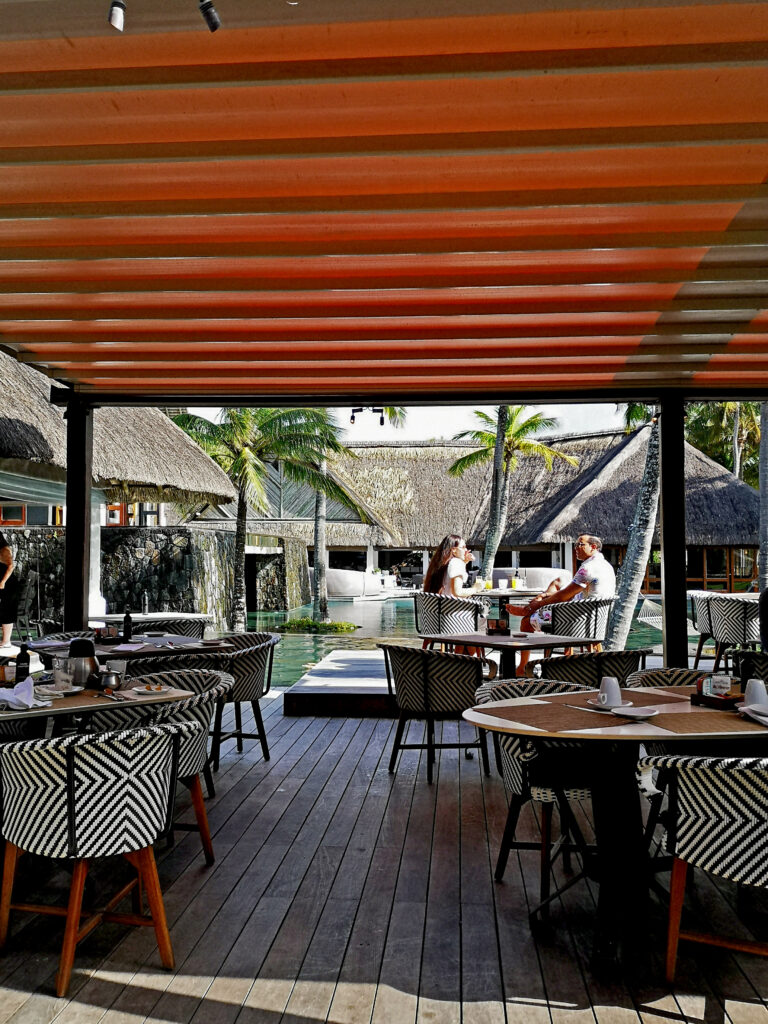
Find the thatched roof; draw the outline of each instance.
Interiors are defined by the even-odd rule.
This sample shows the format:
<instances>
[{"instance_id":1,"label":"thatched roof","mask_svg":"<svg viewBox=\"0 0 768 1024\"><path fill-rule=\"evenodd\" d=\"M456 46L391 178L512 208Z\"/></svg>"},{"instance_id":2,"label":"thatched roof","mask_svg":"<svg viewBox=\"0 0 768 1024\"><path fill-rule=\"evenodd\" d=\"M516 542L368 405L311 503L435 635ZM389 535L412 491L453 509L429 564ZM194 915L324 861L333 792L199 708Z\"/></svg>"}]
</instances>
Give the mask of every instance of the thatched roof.
<instances>
[{"instance_id":1,"label":"thatched roof","mask_svg":"<svg viewBox=\"0 0 768 1024\"><path fill-rule=\"evenodd\" d=\"M512 483L507 528L502 544L515 547L575 540L582 531L597 534L609 545L626 545L643 470L648 434L647 426L629 435L618 431L550 437L547 443L580 460L576 468L556 459L551 473L540 458L521 459ZM343 460L338 470L393 529L399 547L430 548L449 532L459 532L475 546L484 540L487 521L491 466L473 468L458 479L447 476L448 467L472 444L431 442L423 444L392 442L351 446L357 458ZM686 508L688 544L755 546L758 538L759 502L757 492L690 445L686 445ZM392 547L394 543L374 526L372 543ZM329 534L330 543L342 543Z\"/></svg>"},{"instance_id":2,"label":"thatched roof","mask_svg":"<svg viewBox=\"0 0 768 1024\"><path fill-rule=\"evenodd\" d=\"M94 411L93 481L113 502L135 500L177 502L196 500L224 503L234 500L235 492L226 475L198 446L158 408L103 408ZM3 398L0 408L0 467L12 472L62 481L66 479L66 427L62 410L49 403L51 381L33 369L0 352L0 382Z\"/></svg>"}]
</instances>

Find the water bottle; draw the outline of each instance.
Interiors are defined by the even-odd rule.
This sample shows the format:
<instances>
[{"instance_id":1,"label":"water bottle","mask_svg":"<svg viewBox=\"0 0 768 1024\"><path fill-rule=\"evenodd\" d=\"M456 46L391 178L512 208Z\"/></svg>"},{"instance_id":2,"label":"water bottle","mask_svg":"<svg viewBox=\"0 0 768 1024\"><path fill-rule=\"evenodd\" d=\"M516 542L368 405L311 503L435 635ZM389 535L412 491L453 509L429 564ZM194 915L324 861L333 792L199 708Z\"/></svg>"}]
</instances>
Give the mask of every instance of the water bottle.
<instances>
[{"instance_id":1,"label":"water bottle","mask_svg":"<svg viewBox=\"0 0 768 1024\"><path fill-rule=\"evenodd\" d=\"M126 606L123 622L123 640L127 641L132 638L132 619L130 613L130 609Z\"/></svg>"},{"instance_id":2,"label":"water bottle","mask_svg":"<svg viewBox=\"0 0 768 1024\"><path fill-rule=\"evenodd\" d=\"M25 680L30 673L30 658L27 643L21 643L19 653L16 658L16 669L15 678L18 683Z\"/></svg>"}]
</instances>

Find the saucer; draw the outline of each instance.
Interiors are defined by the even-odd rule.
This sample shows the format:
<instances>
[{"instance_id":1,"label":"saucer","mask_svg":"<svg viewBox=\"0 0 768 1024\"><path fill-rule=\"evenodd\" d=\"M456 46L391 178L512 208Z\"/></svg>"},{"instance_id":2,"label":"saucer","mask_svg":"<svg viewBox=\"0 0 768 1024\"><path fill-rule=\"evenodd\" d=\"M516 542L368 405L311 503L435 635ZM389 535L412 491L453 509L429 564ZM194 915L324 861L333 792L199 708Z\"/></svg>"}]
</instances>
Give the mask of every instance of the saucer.
<instances>
[{"instance_id":1,"label":"saucer","mask_svg":"<svg viewBox=\"0 0 768 1024\"><path fill-rule=\"evenodd\" d=\"M764 704L758 704L750 705L742 704L737 707L741 713L746 715L753 720L758 722L763 725L768 725L768 705Z\"/></svg>"},{"instance_id":2,"label":"saucer","mask_svg":"<svg viewBox=\"0 0 768 1024\"><path fill-rule=\"evenodd\" d=\"M618 717L623 717L636 720L642 720L650 718L658 714L658 709L643 707L636 707L632 706L627 708L611 708L612 713Z\"/></svg>"},{"instance_id":3,"label":"saucer","mask_svg":"<svg viewBox=\"0 0 768 1024\"><path fill-rule=\"evenodd\" d=\"M633 701L623 700L620 705L619 705L614 708L613 706L609 707L599 702L599 700L594 698L587 698L587 703L591 706L603 711L608 712L632 706Z\"/></svg>"}]
</instances>

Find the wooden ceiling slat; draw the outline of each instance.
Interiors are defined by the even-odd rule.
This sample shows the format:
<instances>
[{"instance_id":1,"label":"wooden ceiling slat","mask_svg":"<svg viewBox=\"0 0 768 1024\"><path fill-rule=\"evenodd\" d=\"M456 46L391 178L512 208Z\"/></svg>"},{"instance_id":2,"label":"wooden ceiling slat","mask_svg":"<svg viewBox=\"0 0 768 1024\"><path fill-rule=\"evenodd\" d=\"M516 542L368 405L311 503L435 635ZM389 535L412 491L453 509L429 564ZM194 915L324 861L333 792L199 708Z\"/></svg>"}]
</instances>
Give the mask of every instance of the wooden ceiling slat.
<instances>
[{"instance_id":1,"label":"wooden ceiling slat","mask_svg":"<svg viewBox=\"0 0 768 1024\"><path fill-rule=\"evenodd\" d=\"M750 65L628 70L570 74L475 77L454 76L413 82L405 76L378 81L336 82L281 83L274 85L164 89L159 105L157 90L82 93L66 91L0 95L0 144L7 147L122 145L191 142L329 138L400 135L404 139L425 134L581 129L645 126L747 124L764 120L768 82L768 67Z\"/></svg>"},{"instance_id":2,"label":"wooden ceiling slat","mask_svg":"<svg viewBox=\"0 0 768 1024\"><path fill-rule=\"evenodd\" d=\"M106 163L98 165L98 175L90 165L66 164L0 165L0 202L5 209L17 204L77 203L259 197L338 196L346 194L353 179L357 195L439 193L507 190L512 180L517 190L573 190L607 188L719 185L761 185L768 166L768 142L757 141L748 143L584 148L563 153L545 152L486 153L480 161L477 154L360 156L354 157L281 158L133 163Z\"/></svg>"},{"instance_id":3,"label":"wooden ceiling slat","mask_svg":"<svg viewBox=\"0 0 768 1024\"><path fill-rule=\"evenodd\" d=\"M210 37L201 31L116 37L115 33L80 37L45 38L45 32L38 32L35 38L3 42L0 48L0 66L7 72L66 71L76 69L200 67L238 62L251 66L259 63L357 60L367 57L411 57L464 53L512 53L655 48L674 52L675 48L712 44L764 42L768 39L768 13L763 3L723 3L614 10L593 8L478 17L454 17L313 24L287 27L265 25Z\"/></svg>"}]
</instances>

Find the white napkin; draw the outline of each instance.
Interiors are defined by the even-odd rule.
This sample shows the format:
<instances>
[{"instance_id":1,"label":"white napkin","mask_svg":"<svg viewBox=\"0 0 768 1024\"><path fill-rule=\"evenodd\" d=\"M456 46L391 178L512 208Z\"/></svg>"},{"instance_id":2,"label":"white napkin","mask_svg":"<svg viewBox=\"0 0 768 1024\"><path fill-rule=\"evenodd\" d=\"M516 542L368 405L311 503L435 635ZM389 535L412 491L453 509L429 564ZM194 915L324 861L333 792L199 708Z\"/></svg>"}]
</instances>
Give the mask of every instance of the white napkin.
<instances>
[{"instance_id":1,"label":"white napkin","mask_svg":"<svg viewBox=\"0 0 768 1024\"><path fill-rule=\"evenodd\" d=\"M138 643L123 643L111 648L111 652L122 652L141 651L148 645L142 641Z\"/></svg>"},{"instance_id":2,"label":"white napkin","mask_svg":"<svg viewBox=\"0 0 768 1024\"><path fill-rule=\"evenodd\" d=\"M12 688L0 688L0 707L15 710L21 710L36 707L47 707L51 705L51 700L41 700L36 698L34 692L34 681L30 675L18 683Z\"/></svg>"},{"instance_id":3,"label":"white napkin","mask_svg":"<svg viewBox=\"0 0 768 1024\"><path fill-rule=\"evenodd\" d=\"M150 641L159 647L173 647L194 644L198 642L196 638L179 635L166 635L166 636L154 638Z\"/></svg>"}]
</instances>

